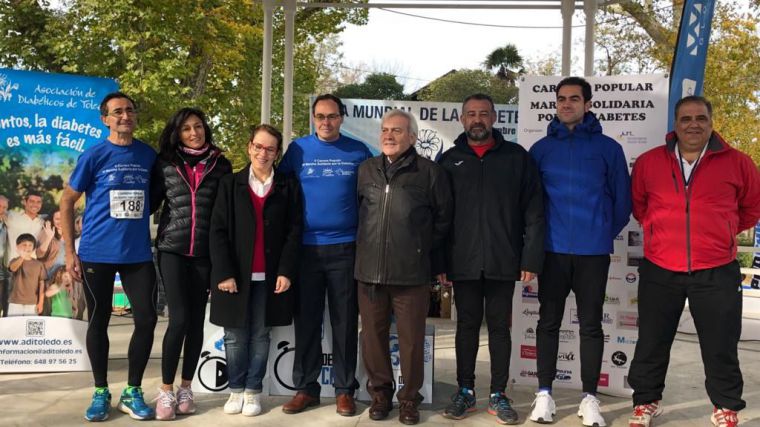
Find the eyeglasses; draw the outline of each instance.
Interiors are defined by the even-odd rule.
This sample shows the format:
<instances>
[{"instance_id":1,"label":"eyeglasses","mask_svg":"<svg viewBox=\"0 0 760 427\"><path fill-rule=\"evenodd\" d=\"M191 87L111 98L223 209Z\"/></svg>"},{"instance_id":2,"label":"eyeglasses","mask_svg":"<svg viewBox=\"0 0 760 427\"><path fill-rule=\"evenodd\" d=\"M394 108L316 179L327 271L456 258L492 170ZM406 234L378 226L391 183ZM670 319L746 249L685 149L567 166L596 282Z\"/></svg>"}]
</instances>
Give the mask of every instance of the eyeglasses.
<instances>
[{"instance_id":1,"label":"eyeglasses","mask_svg":"<svg viewBox=\"0 0 760 427\"><path fill-rule=\"evenodd\" d=\"M125 109L116 109L108 113L109 116L116 117L120 117L124 115L125 114L128 116L134 116L138 113L135 109L131 108L127 108Z\"/></svg>"},{"instance_id":2,"label":"eyeglasses","mask_svg":"<svg viewBox=\"0 0 760 427\"><path fill-rule=\"evenodd\" d=\"M253 143L250 145L252 145L254 152L258 153L262 151L262 150L266 152L269 155L276 154L278 150L276 147L268 147L258 143Z\"/></svg>"},{"instance_id":3,"label":"eyeglasses","mask_svg":"<svg viewBox=\"0 0 760 427\"><path fill-rule=\"evenodd\" d=\"M336 120L341 117L339 114L331 114L325 115L321 114L317 114L313 116L316 122L322 122L326 120L332 121Z\"/></svg>"}]
</instances>

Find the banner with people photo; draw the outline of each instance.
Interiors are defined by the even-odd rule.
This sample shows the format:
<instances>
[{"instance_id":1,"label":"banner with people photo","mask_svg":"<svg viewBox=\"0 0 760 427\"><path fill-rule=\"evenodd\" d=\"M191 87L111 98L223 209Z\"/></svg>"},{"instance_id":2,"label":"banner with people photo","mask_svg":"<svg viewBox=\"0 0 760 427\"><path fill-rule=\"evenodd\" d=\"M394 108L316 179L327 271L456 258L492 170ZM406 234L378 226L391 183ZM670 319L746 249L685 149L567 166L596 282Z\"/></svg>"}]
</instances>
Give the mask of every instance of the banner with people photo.
<instances>
[{"instance_id":1,"label":"banner with people photo","mask_svg":"<svg viewBox=\"0 0 760 427\"><path fill-rule=\"evenodd\" d=\"M2 300L0 323L0 372L90 370L85 348L86 321L87 317L83 285L73 280L64 267L64 249L58 205L65 184L80 154L89 147L103 140L107 134L107 129L100 120L99 103L105 95L119 88L113 79L6 69L0 69L0 187L0 296ZM8 266L19 257L24 258L19 267L12 273Z\"/></svg>"},{"instance_id":2,"label":"banner with people photo","mask_svg":"<svg viewBox=\"0 0 760 427\"><path fill-rule=\"evenodd\" d=\"M638 156L650 149L663 144L667 128L668 94L668 77L656 75L587 77L593 91L591 111L595 113L602 125L604 134L613 138L622 146L630 169ZM626 397L633 392L626 380L638 335L638 311L637 307L638 265L643 256L642 232L637 222L631 217L629 224L615 240L607 284L603 317L605 345L599 388L599 392ZM522 291L513 298L512 349L511 377L519 384L537 385L536 350L536 329L539 316L538 286L536 280L519 285L515 288ZM520 88L518 143L528 149L546 133L548 124L556 114L555 86L562 77L523 77ZM577 310L572 293L567 302L560 332L560 342L555 386L581 389L579 344L580 340Z\"/></svg>"},{"instance_id":3,"label":"banner with people photo","mask_svg":"<svg viewBox=\"0 0 760 427\"><path fill-rule=\"evenodd\" d=\"M385 112L392 109L400 109L411 113L417 121L418 127L418 139L416 145L417 152L421 155L432 160L437 160L443 152L450 148L457 137L463 130L460 120L462 103L384 100L342 99L347 110L341 129L341 133L361 141L369 145L375 154L379 153L379 142L381 119ZM517 142L517 106L511 105L495 104L497 120L493 127L501 131L507 141Z\"/></svg>"}]
</instances>

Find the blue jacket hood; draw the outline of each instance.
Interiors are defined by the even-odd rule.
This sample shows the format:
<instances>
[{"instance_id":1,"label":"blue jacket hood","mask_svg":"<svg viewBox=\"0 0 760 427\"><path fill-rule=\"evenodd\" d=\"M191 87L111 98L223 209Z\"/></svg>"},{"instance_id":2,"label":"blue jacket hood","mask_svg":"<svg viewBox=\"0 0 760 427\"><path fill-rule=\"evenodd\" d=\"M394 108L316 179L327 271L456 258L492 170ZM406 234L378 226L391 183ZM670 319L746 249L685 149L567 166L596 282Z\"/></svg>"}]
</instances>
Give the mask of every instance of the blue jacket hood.
<instances>
[{"instance_id":1,"label":"blue jacket hood","mask_svg":"<svg viewBox=\"0 0 760 427\"><path fill-rule=\"evenodd\" d=\"M600 255L613 252L615 239L629 221L631 209L630 182L626 157L620 144L602 133L602 125L593 113L588 112L572 132L556 118L549 123L547 135L532 146L530 151L540 171L545 197L546 240L545 249L552 252L582 255Z\"/></svg>"},{"instance_id":2,"label":"blue jacket hood","mask_svg":"<svg viewBox=\"0 0 760 427\"><path fill-rule=\"evenodd\" d=\"M598 134L602 134L602 128L601 124L594 113L589 111L585 113L582 122L575 126L574 132L571 132L566 125L560 122L557 116L554 117L547 127L547 136L548 136L560 139L567 137L573 133Z\"/></svg>"}]
</instances>

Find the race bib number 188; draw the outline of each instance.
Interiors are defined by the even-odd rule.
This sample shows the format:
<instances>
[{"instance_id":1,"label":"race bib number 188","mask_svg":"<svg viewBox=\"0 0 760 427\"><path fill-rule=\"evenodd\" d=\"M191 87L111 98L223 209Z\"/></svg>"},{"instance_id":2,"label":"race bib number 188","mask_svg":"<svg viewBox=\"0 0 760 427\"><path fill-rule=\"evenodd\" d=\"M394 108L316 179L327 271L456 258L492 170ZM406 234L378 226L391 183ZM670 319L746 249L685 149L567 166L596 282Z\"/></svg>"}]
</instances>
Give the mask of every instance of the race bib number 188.
<instances>
[{"instance_id":1,"label":"race bib number 188","mask_svg":"<svg viewBox=\"0 0 760 427\"><path fill-rule=\"evenodd\" d=\"M145 205L144 190L110 190L110 217L118 219L142 219Z\"/></svg>"}]
</instances>

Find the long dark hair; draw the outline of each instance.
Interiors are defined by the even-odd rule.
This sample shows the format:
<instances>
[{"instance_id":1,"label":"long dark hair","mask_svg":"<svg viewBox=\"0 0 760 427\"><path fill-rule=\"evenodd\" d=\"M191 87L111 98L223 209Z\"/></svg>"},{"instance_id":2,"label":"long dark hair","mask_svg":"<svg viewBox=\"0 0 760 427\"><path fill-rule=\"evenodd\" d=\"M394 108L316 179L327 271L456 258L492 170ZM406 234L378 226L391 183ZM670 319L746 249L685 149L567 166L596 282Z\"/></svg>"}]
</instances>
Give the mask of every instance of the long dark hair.
<instances>
[{"instance_id":1,"label":"long dark hair","mask_svg":"<svg viewBox=\"0 0 760 427\"><path fill-rule=\"evenodd\" d=\"M198 117L203 124L205 137L205 142L213 148L218 149L214 144L211 130L205 115L201 110L189 107L185 107L177 111L167 122L159 138L159 156L166 161L173 161L177 160L177 148L181 143L180 133L182 125L192 116Z\"/></svg>"}]
</instances>

